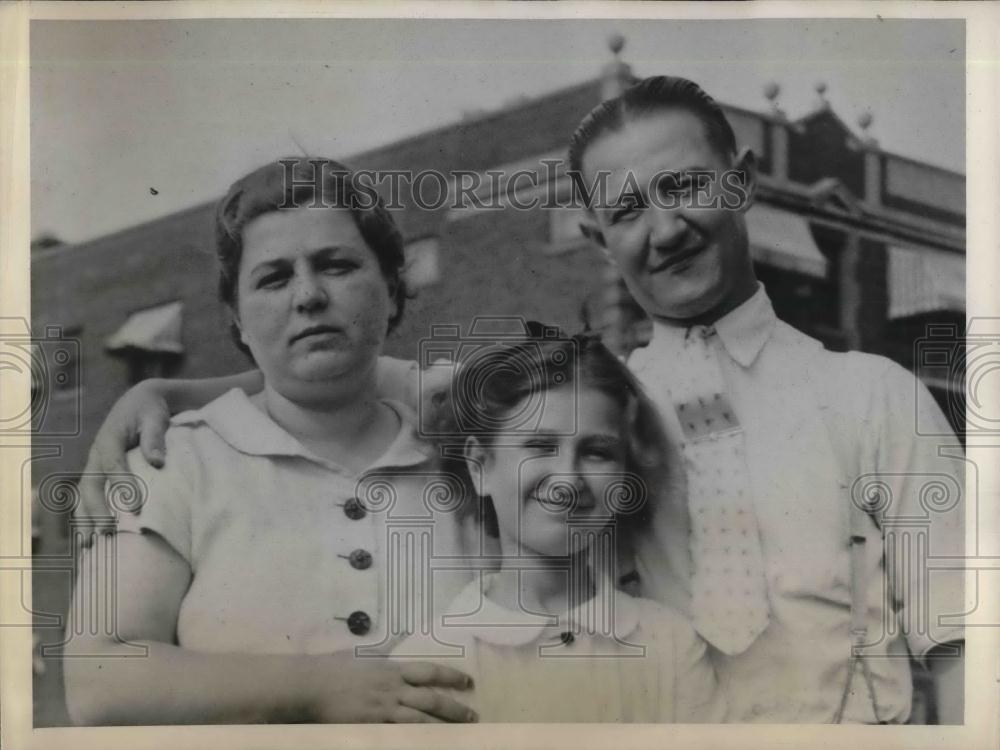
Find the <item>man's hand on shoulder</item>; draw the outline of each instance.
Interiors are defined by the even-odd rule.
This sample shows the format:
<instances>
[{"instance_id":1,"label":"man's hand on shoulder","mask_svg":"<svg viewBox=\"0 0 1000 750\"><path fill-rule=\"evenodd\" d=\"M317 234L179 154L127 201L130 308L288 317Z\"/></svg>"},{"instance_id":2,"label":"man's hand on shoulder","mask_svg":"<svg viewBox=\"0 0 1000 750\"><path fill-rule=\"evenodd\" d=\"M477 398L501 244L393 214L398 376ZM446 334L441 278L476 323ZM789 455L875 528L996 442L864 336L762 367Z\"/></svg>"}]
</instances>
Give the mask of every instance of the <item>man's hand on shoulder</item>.
<instances>
[{"instance_id":1,"label":"man's hand on shoulder","mask_svg":"<svg viewBox=\"0 0 1000 750\"><path fill-rule=\"evenodd\" d=\"M90 450L87 463L79 481L81 497L80 515L94 519L100 528L110 530L114 519L105 494L106 481L113 476L116 481L126 481L131 474L126 457L128 451L138 445L147 463L157 468L163 467L165 460L165 435L170 419L170 407L159 380L146 380L131 388L114 405L99 429Z\"/></svg>"}]
</instances>

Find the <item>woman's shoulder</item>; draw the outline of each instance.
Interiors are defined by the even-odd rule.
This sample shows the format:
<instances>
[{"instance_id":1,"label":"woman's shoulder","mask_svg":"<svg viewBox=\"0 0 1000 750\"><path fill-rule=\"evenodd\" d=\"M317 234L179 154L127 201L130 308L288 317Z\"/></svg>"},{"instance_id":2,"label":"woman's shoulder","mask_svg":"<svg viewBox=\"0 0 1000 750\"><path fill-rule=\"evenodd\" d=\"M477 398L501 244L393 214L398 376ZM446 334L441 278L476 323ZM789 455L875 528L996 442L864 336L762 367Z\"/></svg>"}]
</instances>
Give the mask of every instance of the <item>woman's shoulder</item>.
<instances>
[{"instance_id":1,"label":"woman's shoulder","mask_svg":"<svg viewBox=\"0 0 1000 750\"><path fill-rule=\"evenodd\" d=\"M252 402L250 397L240 389L235 388L198 409L178 413L172 417L166 434L168 457L173 443L181 450L194 451L198 456L221 451L234 452L254 452L244 443L254 443L277 428L263 411Z\"/></svg>"},{"instance_id":2,"label":"woman's shoulder","mask_svg":"<svg viewBox=\"0 0 1000 750\"><path fill-rule=\"evenodd\" d=\"M220 426L225 426L234 431L238 430L238 424L228 425L244 407L243 403L254 409L244 393L240 390L238 396L230 392L218 398L199 409L182 412L172 416L164 436L165 449L165 462L162 468L155 469L147 463L138 447L128 452L127 457L129 468L145 480L157 483L174 482L191 483L199 474L203 466L218 463L222 453L232 450L228 442L220 431Z\"/></svg>"}]
</instances>

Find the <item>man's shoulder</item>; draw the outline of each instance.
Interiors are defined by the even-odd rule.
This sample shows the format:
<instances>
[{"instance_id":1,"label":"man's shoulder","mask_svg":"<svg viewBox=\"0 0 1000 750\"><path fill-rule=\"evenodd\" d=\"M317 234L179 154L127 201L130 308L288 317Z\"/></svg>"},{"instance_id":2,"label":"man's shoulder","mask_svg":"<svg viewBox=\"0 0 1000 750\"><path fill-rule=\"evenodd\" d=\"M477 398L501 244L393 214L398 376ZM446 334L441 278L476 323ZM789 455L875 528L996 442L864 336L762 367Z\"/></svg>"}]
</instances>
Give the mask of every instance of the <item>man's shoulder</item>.
<instances>
[{"instance_id":1,"label":"man's shoulder","mask_svg":"<svg viewBox=\"0 0 1000 750\"><path fill-rule=\"evenodd\" d=\"M778 344L770 353L773 358L772 367L794 368L794 362L799 362L799 378L810 390L824 414L828 424L837 426L836 433L851 436L851 440L861 440L858 430L869 431L879 424L902 425L912 418L917 404L933 399L928 394L920 395L926 388L912 372L886 356L862 351L830 351L819 342L782 323L783 331L775 336L773 342ZM779 344L783 341L812 341L815 345L807 349L799 349L805 356L788 356L792 353Z\"/></svg>"},{"instance_id":2,"label":"man's shoulder","mask_svg":"<svg viewBox=\"0 0 1000 750\"><path fill-rule=\"evenodd\" d=\"M888 380L898 382L912 382L914 377L912 373L891 359L882 355L855 350L835 351L828 349L818 340L779 320L772 338L768 346L778 354L783 349L791 347L798 349L806 361L813 365L816 372L821 375L839 380L849 378L844 384L860 385Z\"/></svg>"}]
</instances>

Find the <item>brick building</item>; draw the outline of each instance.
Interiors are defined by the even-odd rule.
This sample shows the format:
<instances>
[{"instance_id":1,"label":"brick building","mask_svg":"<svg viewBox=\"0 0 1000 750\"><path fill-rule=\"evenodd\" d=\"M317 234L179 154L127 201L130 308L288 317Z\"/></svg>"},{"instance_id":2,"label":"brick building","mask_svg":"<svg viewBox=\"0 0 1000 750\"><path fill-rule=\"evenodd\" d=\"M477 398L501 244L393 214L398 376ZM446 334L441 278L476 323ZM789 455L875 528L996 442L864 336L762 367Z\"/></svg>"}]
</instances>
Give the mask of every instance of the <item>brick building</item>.
<instances>
[{"instance_id":1,"label":"brick building","mask_svg":"<svg viewBox=\"0 0 1000 750\"><path fill-rule=\"evenodd\" d=\"M724 105L740 144L751 146L761 159L758 203L747 216L756 269L782 318L835 349L851 348L884 354L913 369L917 345L932 323L946 345L964 328L965 176L886 152L864 134L852 131L826 103L820 86L818 107L805 117L791 121L773 105L756 112ZM60 641L60 630L52 616L64 613L70 590L69 502L56 497L57 476L70 481L83 467L90 440L110 406L133 381L153 374L194 378L245 370L248 362L230 341L227 314L217 300L211 205L201 205L82 244L40 246L32 252L32 334L55 343L41 353L65 352L39 376L33 482L38 499L34 521L39 530L34 585L35 631L46 644ZM524 315L575 330L586 324L602 329L611 345L622 351L643 343L648 327L611 268L578 232L579 211L571 209L521 211L461 209L418 210L411 205L396 214L407 240L410 279L417 292L386 349L390 355L413 358L435 323L467 324L476 315ZM561 158L576 123L600 100L630 81L630 68L616 59L594 80L457 122L347 159L352 166L375 170L533 170L546 175L542 159ZM64 724L58 660L44 659L35 689L37 725ZM941 376L939 367L933 372L918 369L958 429L965 407L959 379ZM568 193L569 179L558 170L552 182L528 190Z\"/></svg>"}]
</instances>

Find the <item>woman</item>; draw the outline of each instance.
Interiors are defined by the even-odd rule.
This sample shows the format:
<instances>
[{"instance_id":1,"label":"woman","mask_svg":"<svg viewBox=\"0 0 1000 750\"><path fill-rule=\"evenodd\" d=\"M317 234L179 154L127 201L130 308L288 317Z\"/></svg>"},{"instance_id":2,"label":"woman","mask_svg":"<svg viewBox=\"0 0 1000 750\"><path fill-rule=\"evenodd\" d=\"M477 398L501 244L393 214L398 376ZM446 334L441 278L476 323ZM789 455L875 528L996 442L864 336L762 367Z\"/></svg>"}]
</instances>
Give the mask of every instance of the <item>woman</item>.
<instances>
[{"instance_id":1,"label":"woman","mask_svg":"<svg viewBox=\"0 0 1000 750\"><path fill-rule=\"evenodd\" d=\"M711 722L724 720L725 705L704 645L687 621L657 603L616 590L618 545L627 548L632 528L648 523L650 488L663 486L669 453L654 409L624 365L595 338L545 336L498 344L466 361L456 379L451 408L445 409L435 431L441 438L446 471L460 477L484 500L466 508L478 511L483 530L500 540L501 569L469 583L445 611L438 639L454 645L455 658L442 661L468 672L476 680L473 693L463 697L486 722Z\"/></svg>"},{"instance_id":2,"label":"woman","mask_svg":"<svg viewBox=\"0 0 1000 750\"><path fill-rule=\"evenodd\" d=\"M333 161L295 159L266 165L234 184L219 206L216 222L221 298L231 308L238 346L249 352L263 375L263 389L252 398L235 389L199 410L177 416L166 435L170 464L156 472L134 451L129 465L149 489L141 516L123 519L117 539L117 620L102 622L96 633L71 638L64 667L70 716L83 724L267 722L466 721L476 718L465 706L431 687L468 688L468 676L448 667L354 658L359 647L369 655L387 654L405 633L394 631L387 610L387 525L393 514L424 513L425 479L436 471L426 447L415 440L412 412L400 404L377 398L374 369L386 335L401 316L405 294L400 275L403 259L401 238L386 209ZM434 552L453 555L464 547L456 514L444 514L435 521ZM103 594L87 571L104 562L86 555L78 582L82 602ZM355 496L373 484L390 493L395 502L377 510ZM459 572L435 577L435 592L444 597L458 590L467 577ZM137 643L148 650L148 658L128 659ZM98 606L93 616L108 618L109 606Z\"/></svg>"}]
</instances>

